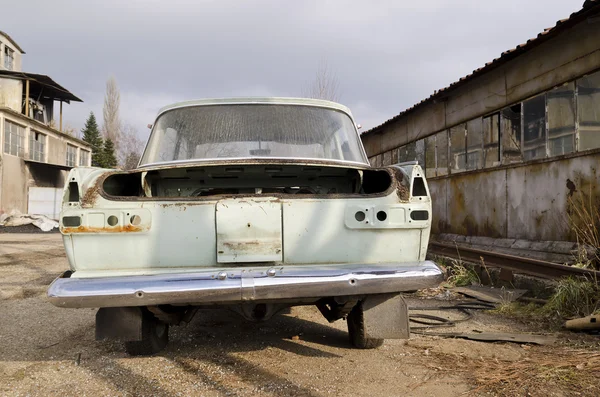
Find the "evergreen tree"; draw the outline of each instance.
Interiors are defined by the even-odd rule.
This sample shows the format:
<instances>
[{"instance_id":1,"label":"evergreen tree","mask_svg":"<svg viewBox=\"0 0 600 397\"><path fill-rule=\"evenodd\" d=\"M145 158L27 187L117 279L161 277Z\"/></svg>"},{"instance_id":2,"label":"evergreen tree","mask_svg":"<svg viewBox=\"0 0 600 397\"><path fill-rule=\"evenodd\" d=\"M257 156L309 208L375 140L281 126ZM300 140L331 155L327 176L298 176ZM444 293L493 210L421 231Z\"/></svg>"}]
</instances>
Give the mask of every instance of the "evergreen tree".
<instances>
[{"instance_id":1,"label":"evergreen tree","mask_svg":"<svg viewBox=\"0 0 600 397\"><path fill-rule=\"evenodd\" d=\"M92 166L97 167L103 167L104 144L99 129L95 116L92 111L86 121L84 128L82 130L83 140L91 145L92 149Z\"/></svg>"},{"instance_id":2,"label":"evergreen tree","mask_svg":"<svg viewBox=\"0 0 600 397\"><path fill-rule=\"evenodd\" d=\"M106 138L104 145L102 159L102 167L107 168L115 168L117 165L117 161L115 151L114 143L110 138Z\"/></svg>"}]
</instances>

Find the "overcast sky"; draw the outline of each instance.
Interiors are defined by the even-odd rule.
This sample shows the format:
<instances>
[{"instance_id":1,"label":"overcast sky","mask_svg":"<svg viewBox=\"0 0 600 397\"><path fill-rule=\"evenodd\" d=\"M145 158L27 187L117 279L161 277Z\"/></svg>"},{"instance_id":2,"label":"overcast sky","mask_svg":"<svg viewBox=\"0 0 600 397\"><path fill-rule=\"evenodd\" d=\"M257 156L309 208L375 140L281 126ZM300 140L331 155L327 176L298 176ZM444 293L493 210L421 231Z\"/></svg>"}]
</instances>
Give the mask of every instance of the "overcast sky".
<instances>
[{"instance_id":1,"label":"overcast sky","mask_svg":"<svg viewBox=\"0 0 600 397\"><path fill-rule=\"evenodd\" d=\"M174 102L198 98L244 96L300 96L313 79L319 64L325 62L338 77L341 103L350 107L364 131L381 123L496 57L503 51L522 43L581 8L584 0L514 0L492 1L473 0L305 1L225 1L139 0L65 1L30 0L3 2L0 29L9 34L26 52L23 59L23 71L48 75L85 101L64 106L65 122L80 131L89 112L94 111L101 122L105 81L114 74L121 91L121 119L136 127L143 138L147 138L146 124L152 123L158 108Z\"/></svg>"}]
</instances>

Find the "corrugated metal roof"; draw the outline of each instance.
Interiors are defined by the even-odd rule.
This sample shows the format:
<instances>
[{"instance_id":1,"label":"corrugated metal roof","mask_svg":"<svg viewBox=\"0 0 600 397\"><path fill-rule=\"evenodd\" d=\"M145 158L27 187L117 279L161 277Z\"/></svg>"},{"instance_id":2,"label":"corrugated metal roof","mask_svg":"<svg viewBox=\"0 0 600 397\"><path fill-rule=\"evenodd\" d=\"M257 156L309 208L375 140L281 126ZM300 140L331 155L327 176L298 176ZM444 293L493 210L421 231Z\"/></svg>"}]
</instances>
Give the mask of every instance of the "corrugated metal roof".
<instances>
[{"instance_id":1,"label":"corrugated metal roof","mask_svg":"<svg viewBox=\"0 0 600 397\"><path fill-rule=\"evenodd\" d=\"M69 103L70 101L83 102L82 100L60 85L53 80L49 76L45 75L16 71L0 70L0 77L6 77L15 79L26 80L38 85L39 90L43 95L44 97L48 97L55 100L61 100ZM36 94L34 92L30 91L30 94L33 98ZM30 90L35 90L36 86L32 86Z\"/></svg>"},{"instance_id":2,"label":"corrugated metal roof","mask_svg":"<svg viewBox=\"0 0 600 397\"><path fill-rule=\"evenodd\" d=\"M574 25L590 15L600 11L600 0L586 0L580 10L571 14L568 18L557 21L556 25L546 29L535 37L528 40L524 43L501 53L500 57L488 62L482 67L475 70L471 73L446 87L436 91L430 96L381 124L361 134L363 137L376 132L406 114L436 99L442 97L450 91L467 82L499 66L529 50L539 45L553 36Z\"/></svg>"}]
</instances>

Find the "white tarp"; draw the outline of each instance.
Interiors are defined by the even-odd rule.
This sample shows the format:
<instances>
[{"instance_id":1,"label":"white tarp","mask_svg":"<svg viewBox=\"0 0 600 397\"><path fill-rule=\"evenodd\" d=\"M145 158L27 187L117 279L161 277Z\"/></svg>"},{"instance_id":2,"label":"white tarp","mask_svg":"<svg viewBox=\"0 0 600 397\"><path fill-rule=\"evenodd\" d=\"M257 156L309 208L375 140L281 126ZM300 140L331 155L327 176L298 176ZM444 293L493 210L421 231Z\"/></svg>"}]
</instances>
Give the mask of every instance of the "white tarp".
<instances>
[{"instance_id":1,"label":"white tarp","mask_svg":"<svg viewBox=\"0 0 600 397\"><path fill-rule=\"evenodd\" d=\"M34 215L22 214L17 211L11 211L10 213L0 214L0 226L10 227L17 226L21 226L31 224L41 229L42 231L47 232L59 226L58 222L51 219L43 215Z\"/></svg>"}]
</instances>

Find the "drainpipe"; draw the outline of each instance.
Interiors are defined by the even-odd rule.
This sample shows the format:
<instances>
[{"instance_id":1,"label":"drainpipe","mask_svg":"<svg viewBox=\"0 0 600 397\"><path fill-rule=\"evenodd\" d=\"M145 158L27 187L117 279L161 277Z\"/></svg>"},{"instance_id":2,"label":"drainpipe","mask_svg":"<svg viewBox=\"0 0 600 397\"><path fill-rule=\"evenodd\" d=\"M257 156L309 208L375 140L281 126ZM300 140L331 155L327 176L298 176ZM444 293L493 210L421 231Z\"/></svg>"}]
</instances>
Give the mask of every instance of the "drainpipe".
<instances>
[{"instance_id":1,"label":"drainpipe","mask_svg":"<svg viewBox=\"0 0 600 397\"><path fill-rule=\"evenodd\" d=\"M29 116L29 94L30 82L27 78L26 82L25 95L25 114L28 118Z\"/></svg>"},{"instance_id":2,"label":"drainpipe","mask_svg":"<svg viewBox=\"0 0 600 397\"><path fill-rule=\"evenodd\" d=\"M60 124L59 131L61 131L62 133L63 123L63 102L61 99L60 104Z\"/></svg>"}]
</instances>

